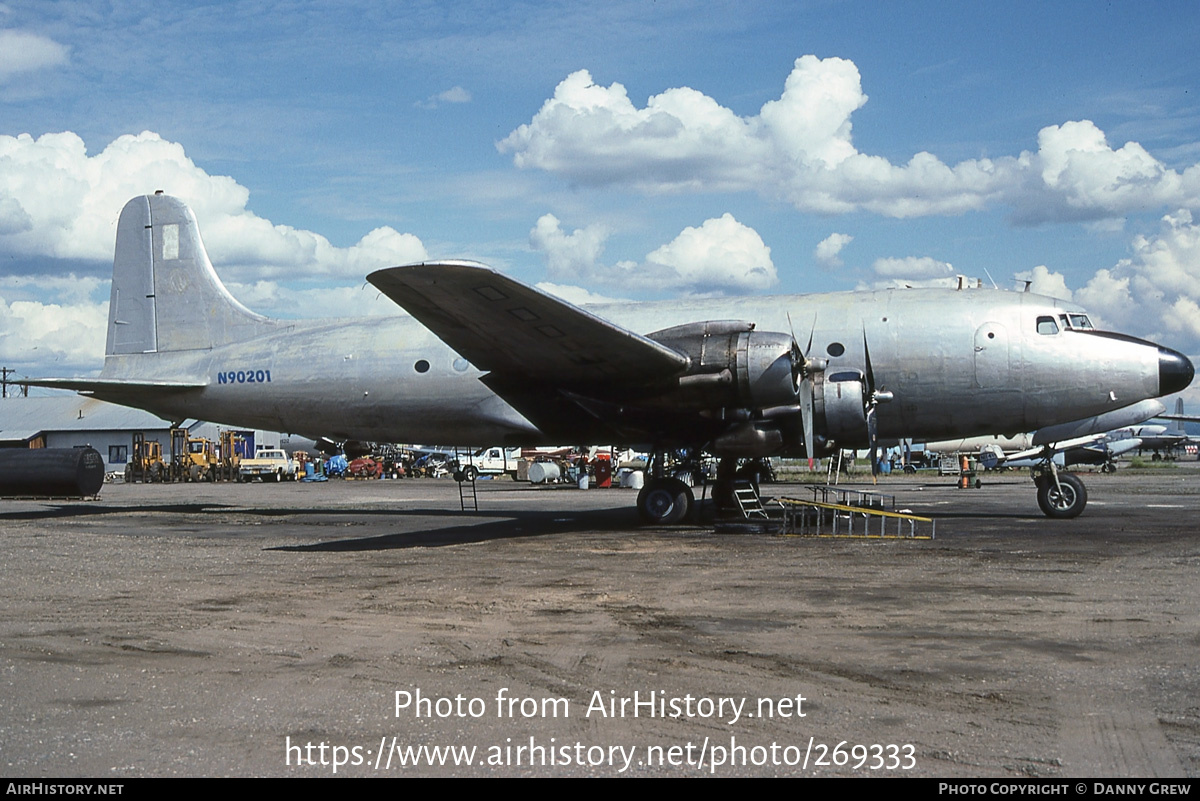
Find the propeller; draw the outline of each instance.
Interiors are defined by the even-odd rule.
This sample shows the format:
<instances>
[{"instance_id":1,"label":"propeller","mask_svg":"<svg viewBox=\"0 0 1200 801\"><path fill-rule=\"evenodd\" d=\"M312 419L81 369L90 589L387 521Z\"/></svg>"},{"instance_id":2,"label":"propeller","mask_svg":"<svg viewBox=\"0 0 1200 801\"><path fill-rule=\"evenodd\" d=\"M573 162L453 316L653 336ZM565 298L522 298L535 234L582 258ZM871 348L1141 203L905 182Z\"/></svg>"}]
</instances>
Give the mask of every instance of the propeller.
<instances>
[{"instance_id":1,"label":"propeller","mask_svg":"<svg viewBox=\"0 0 1200 801\"><path fill-rule=\"evenodd\" d=\"M875 383L864 324L863 336L865 365L865 376L867 384L868 397L864 409L867 427L872 473L873 478L880 474L880 463L878 442L876 409L879 404L890 402L894 397L893 393L884 389L875 390Z\"/></svg>"},{"instance_id":2,"label":"propeller","mask_svg":"<svg viewBox=\"0 0 1200 801\"><path fill-rule=\"evenodd\" d=\"M792 339L793 367L794 378L798 373L800 380L796 385L800 403L805 446L810 471L812 471L814 460L813 456L815 445L814 427L813 374L824 371L828 361L822 359L809 357L815 333L815 316L814 318L807 347L801 352L789 312L788 319Z\"/></svg>"}]
</instances>

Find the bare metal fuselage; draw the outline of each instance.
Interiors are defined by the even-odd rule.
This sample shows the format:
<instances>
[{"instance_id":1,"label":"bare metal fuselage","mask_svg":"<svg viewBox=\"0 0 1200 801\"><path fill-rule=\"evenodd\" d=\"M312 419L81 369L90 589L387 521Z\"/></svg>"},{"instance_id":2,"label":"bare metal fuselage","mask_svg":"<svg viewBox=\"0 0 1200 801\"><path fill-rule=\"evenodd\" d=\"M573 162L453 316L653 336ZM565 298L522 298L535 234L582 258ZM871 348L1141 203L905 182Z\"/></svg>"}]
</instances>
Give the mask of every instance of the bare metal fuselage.
<instances>
[{"instance_id":1,"label":"bare metal fuselage","mask_svg":"<svg viewBox=\"0 0 1200 801\"><path fill-rule=\"evenodd\" d=\"M1057 318L1071 304L1032 294L978 289L961 291L922 289L594 306L587 310L630 330L646 333L700 320L740 319L753 321L759 330L794 331L801 344L811 340L810 355L828 359L826 377L848 369L873 373L874 388L891 392L895 400L878 406L878 436L926 439L1020 432L1097 414L1160 394L1158 349L1149 343L1072 329L1039 334L1038 318ZM107 356L103 379L161 379L205 384L198 388L140 395L137 404L169 419L200 415L220 423L280 430L307 436L390 441L436 441L451 444L540 443L544 433L480 381L483 375L414 319L399 317L317 321L272 321L269 331L251 340L197 350ZM95 395L122 403L134 403L127 391L97 389Z\"/></svg>"}]
</instances>

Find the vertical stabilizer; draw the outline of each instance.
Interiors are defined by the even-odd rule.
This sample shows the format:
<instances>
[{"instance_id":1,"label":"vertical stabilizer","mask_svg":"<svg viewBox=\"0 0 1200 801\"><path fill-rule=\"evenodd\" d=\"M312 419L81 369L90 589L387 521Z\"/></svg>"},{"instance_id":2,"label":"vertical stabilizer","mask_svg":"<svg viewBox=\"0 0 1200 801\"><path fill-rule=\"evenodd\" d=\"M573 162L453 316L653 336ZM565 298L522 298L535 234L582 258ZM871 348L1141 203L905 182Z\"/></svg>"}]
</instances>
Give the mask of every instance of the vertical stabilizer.
<instances>
[{"instance_id":1,"label":"vertical stabilizer","mask_svg":"<svg viewBox=\"0 0 1200 801\"><path fill-rule=\"evenodd\" d=\"M106 354L111 355L206 349L247 339L275 329L275 322L249 311L232 296L217 277L203 246L194 214L181 200L160 193L131 199L121 213L117 230Z\"/></svg>"},{"instance_id":2,"label":"vertical stabilizer","mask_svg":"<svg viewBox=\"0 0 1200 801\"><path fill-rule=\"evenodd\" d=\"M1186 435L1183 420L1173 420L1167 429L1172 433L1182 435ZM1182 398L1176 398L1175 415L1182 417L1184 414L1184 402Z\"/></svg>"}]
</instances>

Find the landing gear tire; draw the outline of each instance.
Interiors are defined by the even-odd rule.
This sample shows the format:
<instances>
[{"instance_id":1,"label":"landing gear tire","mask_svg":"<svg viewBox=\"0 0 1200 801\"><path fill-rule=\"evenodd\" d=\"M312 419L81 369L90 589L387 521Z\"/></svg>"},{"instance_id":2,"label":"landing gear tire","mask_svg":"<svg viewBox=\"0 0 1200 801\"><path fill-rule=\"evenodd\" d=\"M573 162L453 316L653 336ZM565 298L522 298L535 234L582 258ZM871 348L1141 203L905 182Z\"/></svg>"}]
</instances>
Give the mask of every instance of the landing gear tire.
<instances>
[{"instance_id":1,"label":"landing gear tire","mask_svg":"<svg viewBox=\"0 0 1200 801\"><path fill-rule=\"evenodd\" d=\"M1085 508L1087 501L1087 493L1083 482L1074 475L1062 473L1058 477L1058 486L1050 476L1039 482L1037 496L1039 506L1047 517L1059 519L1069 519L1079 516Z\"/></svg>"},{"instance_id":2,"label":"landing gear tire","mask_svg":"<svg viewBox=\"0 0 1200 801\"><path fill-rule=\"evenodd\" d=\"M1115 464L1109 463L1105 463L1101 468L1101 472L1106 474L1110 474L1116 472L1117 468Z\"/></svg>"},{"instance_id":3,"label":"landing gear tire","mask_svg":"<svg viewBox=\"0 0 1200 801\"><path fill-rule=\"evenodd\" d=\"M639 514L644 522L655 525L672 525L681 521L687 516L694 502L694 497L690 488L679 479L665 478L652 480L639 491L637 503Z\"/></svg>"}]
</instances>

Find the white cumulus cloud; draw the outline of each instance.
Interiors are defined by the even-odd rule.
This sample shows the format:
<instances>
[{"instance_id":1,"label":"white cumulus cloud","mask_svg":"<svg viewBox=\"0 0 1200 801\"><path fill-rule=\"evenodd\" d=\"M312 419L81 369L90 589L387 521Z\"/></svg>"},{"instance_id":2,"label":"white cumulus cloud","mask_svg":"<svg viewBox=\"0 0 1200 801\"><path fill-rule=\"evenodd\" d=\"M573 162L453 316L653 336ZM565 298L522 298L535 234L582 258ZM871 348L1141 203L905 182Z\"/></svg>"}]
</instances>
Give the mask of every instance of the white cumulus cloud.
<instances>
[{"instance_id":1,"label":"white cumulus cloud","mask_svg":"<svg viewBox=\"0 0 1200 801\"><path fill-rule=\"evenodd\" d=\"M0 136L0 253L111 261L117 217L127 199L161 189L186 201L196 213L206 247L220 274L231 277L288 277L341 276L359 278L368 270L427 258L425 248L416 236L385 227L374 230L350 248L336 247L320 234L272 223L246 209L250 192L228 176L211 176L187 157L182 146L148 132L120 137L91 157L82 139L70 131L39 136Z\"/></svg>"},{"instance_id":2,"label":"white cumulus cloud","mask_svg":"<svg viewBox=\"0 0 1200 801\"><path fill-rule=\"evenodd\" d=\"M1093 312L1104 326L1143 336L1174 348L1192 353L1200 349L1200 226L1194 222L1190 211L1183 209L1162 218L1159 230L1154 236L1137 236L1131 244L1132 255L1109 269L1101 269L1074 295L1074 299Z\"/></svg>"},{"instance_id":3,"label":"white cumulus cloud","mask_svg":"<svg viewBox=\"0 0 1200 801\"><path fill-rule=\"evenodd\" d=\"M833 233L817 245L814 251L814 258L819 265L827 269L835 269L841 267L843 263L840 254L844 247L853 241L853 236L840 233Z\"/></svg>"},{"instance_id":4,"label":"white cumulus cloud","mask_svg":"<svg viewBox=\"0 0 1200 801\"><path fill-rule=\"evenodd\" d=\"M655 281L669 287L681 287L700 292L720 292L728 290L765 290L775 285L779 280L770 256L770 251L756 231L742 224L727 213L721 217L707 220L698 228L688 226L671 242L648 254L645 261Z\"/></svg>"},{"instance_id":5,"label":"white cumulus cloud","mask_svg":"<svg viewBox=\"0 0 1200 801\"><path fill-rule=\"evenodd\" d=\"M1014 275L1017 280L1029 282L1029 292L1067 300L1072 300L1073 292L1067 287L1065 279L1062 273L1052 272L1044 265L1038 265L1031 270L1019 272Z\"/></svg>"},{"instance_id":6,"label":"white cumulus cloud","mask_svg":"<svg viewBox=\"0 0 1200 801\"><path fill-rule=\"evenodd\" d=\"M692 294L705 294L768 289L779 281L769 250L756 231L727 214L707 220L699 227L687 227L671 241L648 254L642 262L623 261L609 267L600 262L608 232L604 226L588 226L566 234L557 218L550 214L543 215L529 235L531 246L546 256L549 273L554 276L611 285L623 285L631 281L643 290L674 290Z\"/></svg>"},{"instance_id":7,"label":"white cumulus cloud","mask_svg":"<svg viewBox=\"0 0 1200 801\"><path fill-rule=\"evenodd\" d=\"M581 287L547 282L538 282L535 287L542 291L578 306L597 304L623 303L628 301L595 293Z\"/></svg>"},{"instance_id":8,"label":"white cumulus cloud","mask_svg":"<svg viewBox=\"0 0 1200 801\"><path fill-rule=\"evenodd\" d=\"M107 327L108 301L96 302L73 296L73 302L49 303L33 300L9 300L0 294L0 362L24 375L37 378L52 368L61 376L98 369L103 358Z\"/></svg>"},{"instance_id":9,"label":"white cumulus cloud","mask_svg":"<svg viewBox=\"0 0 1200 801\"><path fill-rule=\"evenodd\" d=\"M596 225L585 227L568 234L562 230L560 221L552 214L546 214L539 218L530 233L530 243L533 248L546 256L549 273L555 278L593 278L609 232L604 226Z\"/></svg>"},{"instance_id":10,"label":"white cumulus cloud","mask_svg":"<svg viewBox=\"0 0 1200 801\"><path fill-rule=\"evenodd\" d=\"M903 165L857 150L852 139L851 115L867 102L857 67L847 59L806 56L797 59L779 98L763 105L758 115L742 117L692 87L672 88L649 98L641 108L632 102L622 84L598 85L586 69L568 75L533 118L496 144L518 167L544 170L577 184L626 186L642 192L749 191L787 200L802 212L839 213L863 210L894 217L955 214L1007 203L1018 222L1037 223L1052 220L1103 220L1163 205L1200 205L1200 164L1180 172L1167 168L1135 141L1113 149L1095 123L1085 120L1045 127L1037 136L1038 149L1011 156L965 160L951 167L929 152L917 152Z\"/></svg>"}]
</instances>

